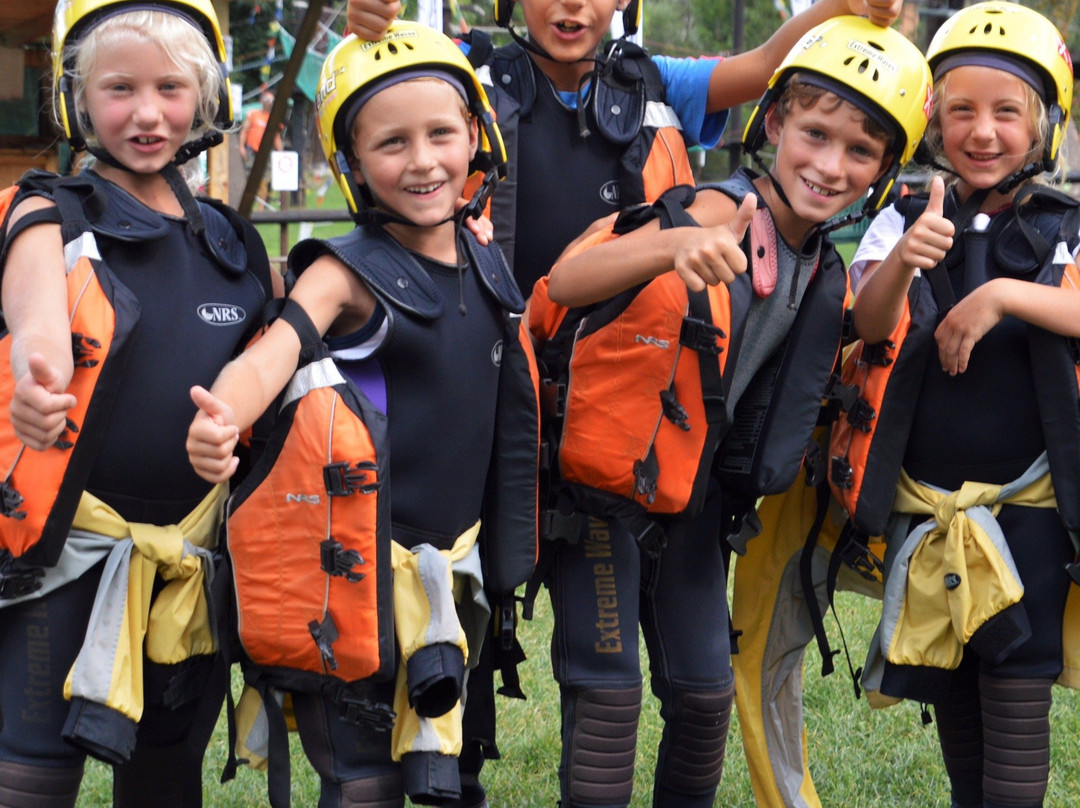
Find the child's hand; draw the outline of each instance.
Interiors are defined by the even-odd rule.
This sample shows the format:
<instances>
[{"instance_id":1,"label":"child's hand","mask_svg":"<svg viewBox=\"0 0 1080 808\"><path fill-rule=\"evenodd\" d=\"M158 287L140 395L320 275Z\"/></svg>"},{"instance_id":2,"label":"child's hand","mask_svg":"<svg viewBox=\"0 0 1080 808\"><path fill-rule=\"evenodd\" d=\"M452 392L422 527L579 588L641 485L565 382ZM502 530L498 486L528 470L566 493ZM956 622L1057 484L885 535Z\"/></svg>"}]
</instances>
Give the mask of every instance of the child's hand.
<instances>
[{"instance_id":1,"label":"child's hand","mask_svg":"<svg viewBox=\"0 0 1080 808\"><path fill-rule=\"evenodd\" d=\"M756 212L756 195L748 194L739 207L733 220L727 223L712 227L700 228L685 228L685 234L674 256L674 269L692 292L701 292L708 286L732 282L747 270L747 258L741 247L747 229Z\"/></svg>"},{"instance_id":2,"label":"child's hand","mask_svg":"<svg viewBox=\"0 0 1080 808\"><path fill-rule=\"evenodd\" d=\"M485 215L483 214L477 217L468 216L464 217L464 226L476 236L478 242L482 245L487 245L491 243L494 237L492 221ZM468 201L460 197L455 203L455 212L468 205Z\"/></svg>"},{"instance_id":3,"label":"child's hand","mask_svg":"<svg viewBox=\"0 0 1080 808\"><path fill-rule=\"evenodd\" d=\"M16 383L10 408L10 419L16 435L27 447L40 451L50 448L65 430L67 423L67 411L77 404L75 396L65 392L66 387L58 370L47 362L41 354L32 354L28 359L28 370Z\"/></svg>"},{"instance_id":4,"label":"child's hand","mask_svg":"<svg viewBox=\"0 0 1080 808\"><path fill-rule=\"evenodd\" d=\"M998 286L991 280L975 289L956 303L943 319L935 331L935 338L943 371L953 376L966 371L972 350L977 342L1002 319L1004 312L1003 305L997 292Z\"/></svg>"},{"instance_id":5,"label":"child's hand","mask_svg":"<svg viewBox=\"0 0 1080 808\"><path fill-rule=\"evenodd\" d=\"M866 17L872 22L883 27L889 27L898 17L902 8L903 0L848 0L849 7L852 14Z\"/></svg>"},{"instance_id":6,"label":"child's hand","mask_svg":"<svg viewBox=\"0 0 1080 808\"><path fill-rule=\"evenodd\" d=\"M359 38L370 41L380 39L385 33L393 21L400 13L402 5L400 0L349 0L347 10L347 31L356 34Z\"/></svg>"},{"instance_id":7,"label":"child's hand","mask_svg":"<svg viewBox=\"0 0 1080 808\"><path fill-rule=\"evenodd\" d=\"M944 182L940 177L934 177L931 182L929 200L925 210L911 227L906 231L897 244L898 256L902 264L908 267L929 270L941 262L952 245L955 228L952 222L943 216Z\"/></svg>"},{"instance_id":8,"label":"child's hand","mask_svg":"<svg viewBox=\"0 0 1080 808\"><path fill-rule=\"evenodd\" d=\"M239 460L233 453L239 438L239 431L231 408L200 386L193 386L189 394L199 410L190 426L186 446L191 464L198 475L209 482L218 483L227 480L235 473Z\"/></svg>"}]
</instances>

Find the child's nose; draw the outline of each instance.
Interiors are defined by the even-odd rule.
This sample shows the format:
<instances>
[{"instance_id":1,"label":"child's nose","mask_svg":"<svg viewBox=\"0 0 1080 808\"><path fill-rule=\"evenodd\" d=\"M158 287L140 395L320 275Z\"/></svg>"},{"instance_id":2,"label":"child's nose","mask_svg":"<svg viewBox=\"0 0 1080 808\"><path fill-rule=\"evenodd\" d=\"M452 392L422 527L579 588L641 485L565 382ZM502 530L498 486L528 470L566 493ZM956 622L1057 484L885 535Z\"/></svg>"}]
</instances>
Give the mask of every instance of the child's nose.
<instances>
[{"instance_id":1,"label":"child's nose","mask_svg":"<svg viewBox=\"0 0 1080 808\"><path fill-rule=\"evenodd\" d=\"M151 97L142 97L138 99L134 114L135 121L141 124L155 124L161 119L161 111L159 105L153 101Z\"/></svg>"}]
</instances>

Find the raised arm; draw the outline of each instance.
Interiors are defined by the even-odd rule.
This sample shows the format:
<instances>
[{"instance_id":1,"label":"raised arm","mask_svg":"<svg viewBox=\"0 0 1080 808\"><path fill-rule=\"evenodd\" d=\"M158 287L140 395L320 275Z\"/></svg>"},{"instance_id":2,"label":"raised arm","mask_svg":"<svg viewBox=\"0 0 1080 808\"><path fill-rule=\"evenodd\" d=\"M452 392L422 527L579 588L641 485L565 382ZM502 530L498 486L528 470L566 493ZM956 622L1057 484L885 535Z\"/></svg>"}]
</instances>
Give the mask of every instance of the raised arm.
<instances>
[{"instance_id":1,"label":"raised arm","mask_svg":"<svg viewBox=\"0 0 1080 808\"><path fill-rule=\"evenodd\" d=\"M661 230L656 220L621 236L612 237L609 231L597 234L582 242L578 249L559 261L551 271L547 292L554 302L568 306L580 306L602 301L669 271L675 271L693 291L699 291L710 285L729 283L746 270L746 258L740 246L747 227L756 210L756 196L749 194L738 209L730 198L718 192L702 192L687 211L704 227L681 227Z\"/></svg>"},{"instance_id":2,"label":"raised arm","mask_svg":"<svg viewBox=\"0 0 1080 808\"><path fill-rule=\"evenodd\" d=\"M64 256L59 224L39 224L26 230L11 242L4 267L0 304L11 338L10 363L16 384L9 415L16 434L30 449L45 450L53 444L66 427L66 412L77 404L74 396L66 392L74 370L68 311ZM9 228L29 212L51 206L52 202L39 197L31 197L19 204L12 213Z\"/></svg>"},{"instance_id":3,"label":"raised arm","mask_svg":"<svg viewBox=\"0 0 1080 808\"><path fill-rule=\"evenodd\" d=\"M192 388L191 395L198 410L189 430L186 446L192 466L201 477L214 483L226 480L236 471L237 461L233 454L240 433L249 428L281 392L295 371L302 345L295 330L283 320L276 320L258 341L223 369L209 391L199 387ZM333 326L347 333L362 326L373 313L375 301L369 290L353 273L331 256L322 256L300 276L290 296L309 316L320 334L324 334Z\"/></svg>"},{"instance_id":4,"label":"raised arm","mask_svg":"<svg viewBox=\"0 0 1080 808\"><path fill-rule=\"evenodd\" d=\"M859 285L854 307L854 326L859 337L870 344L888 338L902 315L905 297L917 270L929 270L942 261L952 244L954 224L943 216L944 184L940 176L931 180L930 195L926 209L911 227L904 233L885 259L876 265L868 264Z\"/></svg>"},{"instance_id":5,"label":"raised arm","mask_svg":"<svg viewBox=\"0 0 1080 808\"><path fill-rule=\"evenodd\" d=\"M851 14L867 17L878 25L888 26L899 16L903 0L817 0L805 10L784 22L765 43L753 49L718 62L710 77L707 111L711 113L731 108L740 104L756 102L765 91L774 72L791 49L807 31L816 25L835 16ZM351 0L351 2L381 2L381 0Z\"/></svg>"}]
</instances>

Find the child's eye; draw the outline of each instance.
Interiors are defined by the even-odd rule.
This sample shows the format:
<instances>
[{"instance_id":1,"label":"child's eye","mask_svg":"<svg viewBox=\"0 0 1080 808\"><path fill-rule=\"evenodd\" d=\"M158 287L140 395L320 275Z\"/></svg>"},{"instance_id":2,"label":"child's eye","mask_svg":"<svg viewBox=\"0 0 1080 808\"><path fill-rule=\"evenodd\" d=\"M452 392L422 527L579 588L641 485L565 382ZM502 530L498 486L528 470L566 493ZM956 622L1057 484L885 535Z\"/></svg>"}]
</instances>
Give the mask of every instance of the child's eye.
<instances>
[{"instance_id":1,"label":"child's eye","mask_svg":"<svg viewBox=\"0 0 1080 808\"><path fill-rule=\"evenodd\" d=\"M811 139L820 140L825 139L826 135L824 131L819 129L813 128L809 128L806 130L806 136Z\"/></svg>"},{"instance_id":2,"label":"child's eye","mask_svg":"<svg viewBox=\"0 0 1080 808\"><path fill-rule=\"evenodd\" d=\"M386 148L390 148L401 145L405 140L399 136L393 136L384 139L377 144L377 148L385 149Z\"/></svg>"}]
</instances>

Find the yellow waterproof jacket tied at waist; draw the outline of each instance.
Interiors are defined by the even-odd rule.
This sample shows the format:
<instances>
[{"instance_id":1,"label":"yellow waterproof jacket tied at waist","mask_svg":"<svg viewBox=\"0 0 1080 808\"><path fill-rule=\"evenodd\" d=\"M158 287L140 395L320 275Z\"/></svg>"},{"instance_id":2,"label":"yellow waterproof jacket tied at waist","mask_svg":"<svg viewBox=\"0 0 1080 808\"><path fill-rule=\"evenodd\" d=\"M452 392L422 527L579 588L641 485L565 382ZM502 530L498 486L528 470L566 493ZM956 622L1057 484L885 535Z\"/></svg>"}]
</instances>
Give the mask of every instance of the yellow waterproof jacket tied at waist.
<instances>
[{"instance_id":1,"label":"yellow waterproof jacket tied at waist","mask_svg":"<svg viewBox=\"0 0 1080 808\"><path fill-rule=\"evenodd\" d=\"M212 554L223 515L227 488L218 484L179 524L164 526L126 521L104 501L84 491L73 524L56 565L45 570L39 589L18 599L0 600L0 608L45 596L80 577L104 559L105 563L83 644L64 685L64 696L74 704L64 731L65 738L104 760L116 763L127 761L134 747L136 729L144 711L144 659L169 666L199 655L214 654L219 648L210 600L210 587L214 570ZM166 582L154 595L156 577Z\"/></svg>"},{"instance_id":2,"label":"yellow waterproof jacket tied at waist","mask_svg":"<svg viewBox=\"0 0 1080 808\"><path fill-rule=\"evenodd\" d=\"M1011 622L1026 623L1026 615L1015 613L1025 590L996 517L1003 504L1040 508L1057 508L1047 456L1044 452L1020 478L1003 486L969 482L953 493L917 482L902 472L893 506L896 515L932 516L907 533L908 519L891 521L889 543L899 551L889 554L881 622L872 644L863 679L872 706L887 706L897 700L879 694L884 659L896 665L918 665L950 670L959 666L966 645L978 646L981 655L1003 660L1025 636L1003 629L999 617L1012 608ZM1058 683L1076 687L1075 641L1077 601L1071 593L1065 620L1065 669Z\"/></svg>"}]
</instances>

